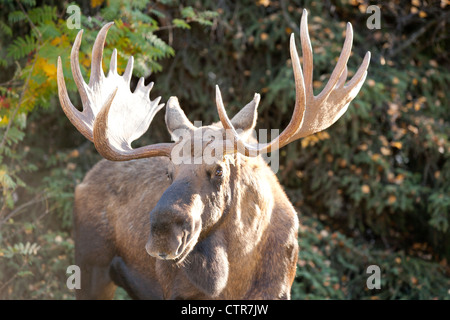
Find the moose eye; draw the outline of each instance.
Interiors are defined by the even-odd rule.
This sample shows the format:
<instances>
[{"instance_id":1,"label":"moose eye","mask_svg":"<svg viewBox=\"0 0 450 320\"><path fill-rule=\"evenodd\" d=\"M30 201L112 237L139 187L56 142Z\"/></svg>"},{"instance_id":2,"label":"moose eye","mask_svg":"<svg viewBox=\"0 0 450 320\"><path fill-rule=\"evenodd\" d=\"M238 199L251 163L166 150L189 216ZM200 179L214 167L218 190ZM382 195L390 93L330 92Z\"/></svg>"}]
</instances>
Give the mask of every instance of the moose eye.
<instances>
[{"instance_id":1,"label":"moose eye","mask_svg":"<svg viewBox=\"0 0 450 320\"><path fill-rule=\"evenodd\" d=\"M172 181L172 174L168 171L167 170L166 174L169 181Z\"/></svg>"},{"instance_id":2,"label":"moose eye","mask_svg":"<svg viewBox=\"0 0 450 320\"><path fill-rule=\"evenodd\" d=\"M216 167L215 176L220 177L223 175L223 169L220 167L218 167L217 169Z\"/></svg>"}]
</instances>

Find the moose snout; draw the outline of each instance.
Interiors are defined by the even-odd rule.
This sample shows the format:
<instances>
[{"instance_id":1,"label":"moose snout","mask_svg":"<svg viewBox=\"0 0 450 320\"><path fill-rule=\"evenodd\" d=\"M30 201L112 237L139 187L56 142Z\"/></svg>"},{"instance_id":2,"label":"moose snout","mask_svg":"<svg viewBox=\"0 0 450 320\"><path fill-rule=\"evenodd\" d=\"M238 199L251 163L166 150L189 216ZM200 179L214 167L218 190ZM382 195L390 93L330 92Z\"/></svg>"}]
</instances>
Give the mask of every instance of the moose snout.
<instances>
[{"instance_id":1,"label":"moose snout","mask_svg":"<svg viewBox=\"0 0 450 320\"><path fill-rule=\"evenodd\" d=\"M158 259L170 260L171 259L183 259L189 252L195 244L201 229L201 220L199 212L198 197L191 194L187 194L185 190L189 188L189 181L181 180L173 183L164 193L156 205L150 213L150 231L148 241L146 245L146 250L148 254Z\"/></svg>"},{"instance_id":2,"label":"moose snout","mask_svg":"<svg viewBox=\"0 0 450 320\"><path fill-rule=\"evenodd\" d=\"M174 259L179 256L182 251L183 245L183 231L179 234L174 234L174 232L169 232L165 234L162 234L156 231L151 233L145 247L148 254L156 258L166 260Z\"/></svg>"},{"instance_id":3,"label":"moose snout","mask_svg":"<svg viewBox=\"0 0 450 320\"><path fill-rule=\"evenodd\" d=\"M160 239L159 240L154 237L150 237L145 247L148 254L153 257L164 260L169 260L177 258L181 254L183 250L183 237L181 236L174 239Z\"/></svg>"},{"instance_id":4,"label":"moose snout","mask_svg":"<svg viewBox=\"0 0 450 320\"><path fill-rule=\"evenodd\" d=\"M152 221L151 224L149 237L145 247L148 254L158 259L169 260L178 258L185 250L190 238L189 235L191 231L189 227L179 223L169 222Z\"/></svg>"}]
</instances>

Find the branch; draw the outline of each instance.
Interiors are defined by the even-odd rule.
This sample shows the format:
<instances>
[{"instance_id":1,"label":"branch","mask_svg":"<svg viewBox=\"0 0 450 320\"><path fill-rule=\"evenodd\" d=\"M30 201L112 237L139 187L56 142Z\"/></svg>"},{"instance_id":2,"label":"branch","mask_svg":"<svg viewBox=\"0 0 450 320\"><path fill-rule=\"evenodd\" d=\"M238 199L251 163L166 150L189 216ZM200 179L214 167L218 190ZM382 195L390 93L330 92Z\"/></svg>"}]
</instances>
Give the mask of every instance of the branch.
<instances>
[{"instance_id":1,"label":"branch","mask_svg":"<svg viewBox=\"0 0 450 320\"><path fill-rule=\"evenodd\" d=\"M29 17L29 16L19 0L16 0L16 1L21 9L25 15L33 30L34 29L38 33L39 39L42 39L42 35L40 31L32 21Z\"/></svg>"},{"instance_id":2,"label":"branch","mask_svg":"<svg viewBox=\"0 0 450 320\"><path fill-rule=\"evenodd\" d=\"M449 13L446 13L441 15L441 16L437 18L432 20L425 25L420 28L419 30L414 33L405 41L401 42L401 43L398 47L394 48L388 53L388 57L392 57L396 55L400 52L411 46L411 45L417 41L417 39L430 29L431 27L440 21L445 21L450 15Z\"/></svg>"},{"instance_id":3,"label":"branch","mask_svg":"<svg viewBox=\"0 0 450 320\"><path fill-rule=\"evenodd\" d=\"M292 30L297 30L298 26L294 21L290 15L289 14L287 9L285 0L281 0L280 2L282 10L283 17L285 18L286 22L288 22L289 25Z\"/></svg>"},{"instance_id":4,"label":"branch","mask_svg":"<svg viewBox=\"0 0 450 320\"><path fill-rule=\"evenodd\" d=\"M42 194L38 194L31 200L27 202L22 204L8 214L2 219L0 221L0 228L1 228L3 224L15 215L25 208L41 202L48 198L48 196L46 197Z\"/></svg>"}]
</instances>

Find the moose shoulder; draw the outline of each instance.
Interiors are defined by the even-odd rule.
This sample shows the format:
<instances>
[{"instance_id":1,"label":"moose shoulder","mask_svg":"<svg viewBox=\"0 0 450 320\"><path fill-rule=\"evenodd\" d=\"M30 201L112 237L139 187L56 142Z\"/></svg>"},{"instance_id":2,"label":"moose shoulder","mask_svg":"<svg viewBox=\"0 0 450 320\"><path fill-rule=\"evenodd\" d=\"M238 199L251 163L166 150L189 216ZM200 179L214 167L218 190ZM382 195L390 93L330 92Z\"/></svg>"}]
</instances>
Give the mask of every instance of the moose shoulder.
<instances>
[{"instance_id":1,"label":"moose shoulder","mask_svg":"<svg viewBox=\"0 0 450 320\"><path fill-rule=\"evenodd\" d=\"M61 59L58 59L58 88L61 105L68 118L83 135L94 143L97 150L104 158L86 176L75 192L75 262L81 269L81 288L76 293L78 299L111 299L118 284L134 298L141 299L288 299L296 271L298 248L297 238L298 220L296 213L274 174L261 155L278 149L296 140L327 128L340 118L359 91L365 79L370 58L369 52L355 75L347 82L347 61L351 53L352 29L349 23L343 50L329 81L321 93L314 97L312 87L312 51L307 26L307 14L304 10L300 30L304 72L301 67L294 40L291 35L290 51L294 72L296 97L292 120L279 136L268 143L258 143L249 136L256 126L259 94L230 120L226 113L220 91L216 86L216 101L220 123L196 128L187 118L174 96L167 101L165 122L174 142L155 144L134 149L130 143L146 132L154 116L165 105L159 104L160 98L151 101L149 94L154 83L145 86L142 78L133 92L129 88L133 65L132 56L122 76L117 73L117 51L113 51L109 73L105 77L101 65L106 34L113 23L106 24L100 31L93 46L90 82L86 85L79 69L78 54L82 31L77 36L71 54L72 71L83 105L83 111L78 111L69 99L64 80Z\"/></svg>"}]
</instances>

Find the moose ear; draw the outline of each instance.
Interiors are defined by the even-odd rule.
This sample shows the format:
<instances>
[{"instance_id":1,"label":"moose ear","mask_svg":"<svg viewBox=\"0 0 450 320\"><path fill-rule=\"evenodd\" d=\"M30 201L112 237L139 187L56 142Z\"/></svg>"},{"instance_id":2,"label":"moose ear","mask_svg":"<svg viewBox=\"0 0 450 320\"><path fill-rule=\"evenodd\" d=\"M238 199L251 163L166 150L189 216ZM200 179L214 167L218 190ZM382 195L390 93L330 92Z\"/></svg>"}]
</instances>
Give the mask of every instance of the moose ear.
<instances>
[{"instance_id":1,"label":"moose ear","mask_svg":"<svg viewBox=\"0 0 450 320\"><path fill-rule=\"evenodd\" d=\"M165 120L167 128L171 136L174 141L178 141L183 134L188 130L191 131L195 129L195 127L189 120L181 108L178 101L177 97L171 96L167 102L166 109Z\"/></svg>"},{"instance_id":2,"label":"moose ear","mask_svg":"<svg viewBox=\"0 0 450 320\"><path fill-rule=\"evenodd\" d=\"M232 118L231 122L237 132L241 131L243 135L249 135L254 128L256 124L257 118L257 109L260 99L260 94L255 94L254 99L243 108Z\"/></svg>"}]
</instances>

